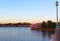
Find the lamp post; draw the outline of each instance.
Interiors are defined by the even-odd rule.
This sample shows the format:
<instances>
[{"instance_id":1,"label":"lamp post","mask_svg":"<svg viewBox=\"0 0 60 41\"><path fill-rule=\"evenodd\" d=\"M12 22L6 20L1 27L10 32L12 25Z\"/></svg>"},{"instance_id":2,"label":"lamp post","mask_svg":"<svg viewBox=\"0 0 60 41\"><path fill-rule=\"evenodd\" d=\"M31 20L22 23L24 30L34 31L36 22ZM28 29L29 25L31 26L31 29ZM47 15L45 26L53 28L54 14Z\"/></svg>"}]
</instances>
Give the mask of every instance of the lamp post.
<instances>
[{"instance_id":1,"label":"lamp post","mask_svg":"<svg viewBox=\"0 0 60 41\"><path fill-rule=\"evenodd\" d=\"M58 26L58 0L56 0L56 22L57 20L56 27L55 34L51 37L53 37L52 40L53 41L60 41L60 28Z\"/></svg>"},{"instance_id":2,"label":"lamp post","mask_svg":"<svg viewBox=\"0 0 60 41\"><path fill-rule=\"evenodd\" d=\"M58 28L58 0L56 0L56 17L57 19L56 28Z\"/></svg>"}]
</instances>

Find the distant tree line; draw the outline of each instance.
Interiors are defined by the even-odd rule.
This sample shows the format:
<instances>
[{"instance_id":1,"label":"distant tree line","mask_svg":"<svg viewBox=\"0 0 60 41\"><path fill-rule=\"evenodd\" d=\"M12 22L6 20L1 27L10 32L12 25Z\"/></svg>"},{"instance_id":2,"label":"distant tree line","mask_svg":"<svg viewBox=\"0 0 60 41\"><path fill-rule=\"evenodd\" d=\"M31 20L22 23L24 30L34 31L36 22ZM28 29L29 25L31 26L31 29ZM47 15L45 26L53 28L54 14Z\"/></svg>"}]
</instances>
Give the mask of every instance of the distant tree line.
<instances>
[{"instance_id":1,"label":"distant tree line","mask_svg":"<svg viewBox=\"0 0 60 41\"><path fill-rule=\"evenodd\" d=\"M54 28L55 30L56 26L56 22L52 22L51 20L46 21L48 22L43 21L41 24L41 27L45 29L48 28Z\"/></svg>"},{"instance_id":2,"label":"distant tree line","mask_svg":"<svg viewBox=\"0 0 60 41\"><path fill-rule=\"evenodd\" d=\"M0 27L28 27L32 24L31 23L25 22L23 23L10 23L0 24Z\"/></svg>"}]
</instances>

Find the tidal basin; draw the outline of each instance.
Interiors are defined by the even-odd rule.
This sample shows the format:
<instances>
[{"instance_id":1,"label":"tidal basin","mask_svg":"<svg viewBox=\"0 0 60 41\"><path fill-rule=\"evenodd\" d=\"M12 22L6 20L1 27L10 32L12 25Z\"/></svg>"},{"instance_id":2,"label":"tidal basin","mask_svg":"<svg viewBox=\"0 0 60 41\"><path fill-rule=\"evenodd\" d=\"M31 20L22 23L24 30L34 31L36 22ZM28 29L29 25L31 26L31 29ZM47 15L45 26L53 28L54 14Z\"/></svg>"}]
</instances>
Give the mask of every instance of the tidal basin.
<instances>
[{"instance_id":1,"label":"tidal basin","mask_svg":"<svg viewBox=\"0 0 60 41\"><path fill-rule=\"evenodd\" d=\"M53 33L54 32L46 31L40 31L32 30L28 27L0 27L0 41L50 41L51 37L51 36Z\"/></svg>"}]
</instances>

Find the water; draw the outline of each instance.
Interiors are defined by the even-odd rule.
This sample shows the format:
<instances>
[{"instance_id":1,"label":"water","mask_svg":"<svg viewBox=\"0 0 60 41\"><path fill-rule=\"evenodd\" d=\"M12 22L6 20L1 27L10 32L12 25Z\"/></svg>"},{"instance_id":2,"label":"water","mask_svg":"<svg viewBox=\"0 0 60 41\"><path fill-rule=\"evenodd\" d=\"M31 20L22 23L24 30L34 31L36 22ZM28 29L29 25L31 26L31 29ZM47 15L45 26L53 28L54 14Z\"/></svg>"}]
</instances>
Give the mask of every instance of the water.
<instances>
[{"instance_id":1,"label":"water","mask_svg":"<svg viewBox=\"0 0 60 41\"><path fill-rule=\"evenodd\" d=\"M34 30L30 30L30 28L28 27L19 27L21 28L17 27L13 28L15 27L1 27L0 30L0 41L49 41L50 40L51 32L39 31Z\"/></svg>"}]
</instances>

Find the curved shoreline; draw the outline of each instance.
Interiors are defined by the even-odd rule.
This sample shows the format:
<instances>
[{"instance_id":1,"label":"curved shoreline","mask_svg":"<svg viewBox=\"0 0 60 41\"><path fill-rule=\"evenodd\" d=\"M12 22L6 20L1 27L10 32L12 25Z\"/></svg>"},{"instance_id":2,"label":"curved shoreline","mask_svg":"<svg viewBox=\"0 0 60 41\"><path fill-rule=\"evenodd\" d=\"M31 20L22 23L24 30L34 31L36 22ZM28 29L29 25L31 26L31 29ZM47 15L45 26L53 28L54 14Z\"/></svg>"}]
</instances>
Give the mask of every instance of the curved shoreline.
<instances>
[{"instance_id":1,"label":"curved shoreline","mask_svg":"<svg viewBox=\"0 0 60 41\"><path fill-rule=\"evenodd\" d=\"M43 28L35 29L36 28L31 28L31 30L38 30L49 31L55 31L55 28L45 28L47 29Z\"/></svg>"}]
</instances>

